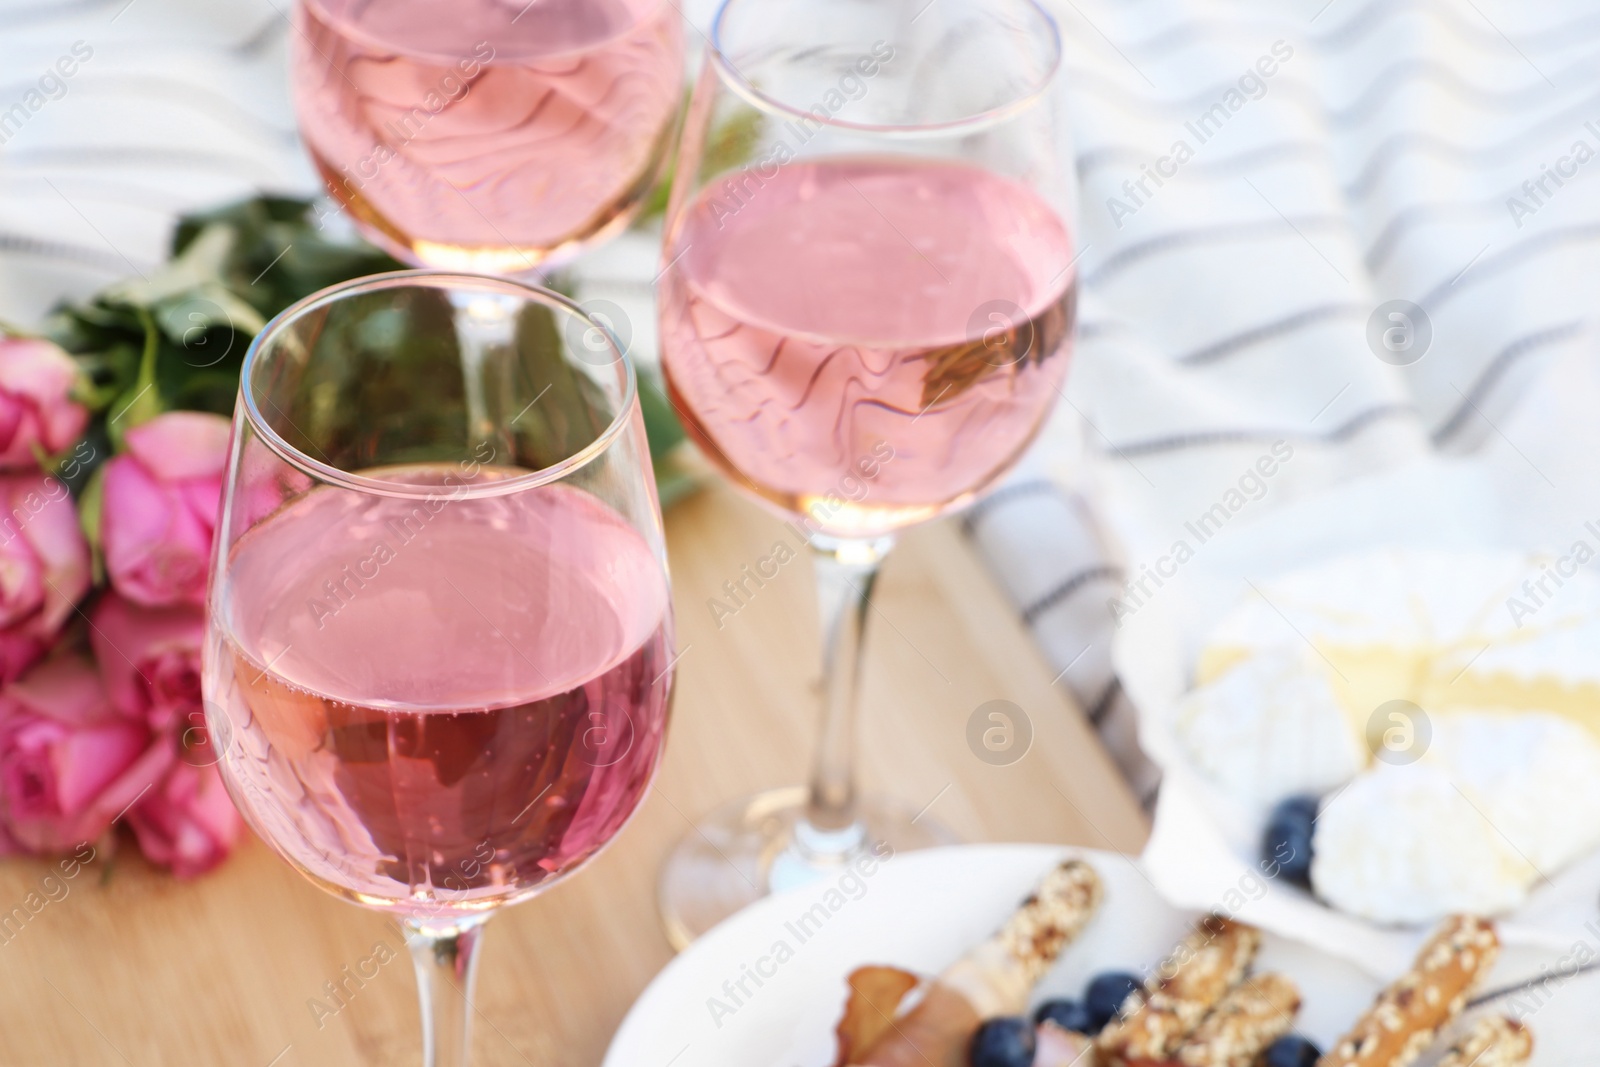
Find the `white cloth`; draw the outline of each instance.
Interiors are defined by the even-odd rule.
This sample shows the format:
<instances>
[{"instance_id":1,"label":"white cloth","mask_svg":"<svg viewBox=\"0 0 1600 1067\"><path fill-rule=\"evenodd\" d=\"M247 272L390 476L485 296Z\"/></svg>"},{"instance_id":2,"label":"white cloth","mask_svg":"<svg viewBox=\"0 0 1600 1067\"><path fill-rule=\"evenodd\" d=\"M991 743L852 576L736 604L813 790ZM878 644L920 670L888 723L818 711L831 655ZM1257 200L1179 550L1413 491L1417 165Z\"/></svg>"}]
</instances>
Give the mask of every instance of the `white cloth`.
<instances>
[{"instance_id":1,"label":"white cloth","mask_svg":"<svg viewBox=\"0 0 1600 1067\"><path fill-rule=\"evenodd\" d=\"M1054 0L1065 44L1066 78L1080 151L1083 314L1068 399L1026 468L968 519L973 533L1059 671L1084 705L1093 708L1113 750L1141 787L1154 779L1133 745L1132 709L1112 695L1110 601L1124 592L1111 567L1137 581L1281 439L1293 452L1231 522L1424 454L1517 450L1502 430L1518 405L1559 402L1566 373L1551 371L1559 356L1593 353L1592 288L1600 266L1600 158L1576 166L1575 142L1600 155L1600 14L1588 0L1551 0L1535 5L1455 0L1250 0L1219 6L1184 0ZM1409 367L1379 360L1366 336L1373 312L1392 299L1421 305L1432 328L1431 347ZM1173 176L1127 191L1182 140L1194 151ZM1276 68L1231 100L1246 71ZM1085 552L1098 525L1111 532L1103 552ZM1225 110L1197 133L1190 126L1217 103ZM1546 173L1576 171L1559 186ZM1535 199L1522 184L1545 180Z\"/></svg>"},{"instance_id":2,"label":"white cloth","mask_svg":"<svg viewBox=\"0 0 1600 1067\"><path fill-rule=\"evenodd\" d=\"M166 259L173 221L178 214L267 190L310 196L320 187L298 144L286 72L287 0L0 0L0 320L32 323L58 301L85 297L109 283L147 270Z\"/></svg>"}]
</instances>

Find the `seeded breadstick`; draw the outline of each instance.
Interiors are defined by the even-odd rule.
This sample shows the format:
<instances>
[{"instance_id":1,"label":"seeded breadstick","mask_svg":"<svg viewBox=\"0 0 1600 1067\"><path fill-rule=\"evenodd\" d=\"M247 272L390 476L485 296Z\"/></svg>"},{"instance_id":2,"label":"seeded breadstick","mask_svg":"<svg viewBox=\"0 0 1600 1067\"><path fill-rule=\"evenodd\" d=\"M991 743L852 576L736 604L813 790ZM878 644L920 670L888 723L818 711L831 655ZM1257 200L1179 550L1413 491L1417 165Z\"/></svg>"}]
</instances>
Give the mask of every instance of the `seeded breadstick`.
<instances>
[{"instance_id":1,"label":"seeded breadstick","mask_svg":"<svg viewBox=\"0 0 1600 1067\"><path fill-rule=\"evenodd\" d=\"M1301 1002L1297 987L1287 978L1276 973L1248 977L1234 987L1179 1047L1176 1059L1186 1067L1250 1067L1273 1042L1291 1030Z\"/></svg>"},{"instance_id":2,"label":"seeded breadstick","mask_svg":"<svg viewBox=\"0 0 1600 1067\"><path fill-rule=\"evenodd\" d=\"M982 1020L1021 1013L1035 984L1082 930L1102 900L1103 887L1094 869L1080 860L1070 860L1053 869L994 936L974 947L927 986L917 1005L895 1019L894 1027L859 1052L843 1049L840 1061L865 1067L964 1067L972 1035Z\"/></svg>"},{"instance_id":3,"label":"seeded breadstick","mask_svg":"<svg viewBox=\"0 0 1600 1067\"><path fill-rule=\"evenodd\" d=\"M1051 871L994 937L975 947L939 977L939 983L962 993L983 1018L1019 1013L1025 1005L1032 989L1068 944L1077 937L1099 905L1103 894L1102 883L1093 868L1080 860L1068 860Z\"/></svg>"},{"instance_id":4,"label":"seeded breadstick","mask_svg":"<svg viewBox=\"0 0 1600 1067\"><path fill-rule=\"evenodd\" d=\"M1497 1016L1486 1016L1477 1021L1465 1037L1458 1041L1437 1067L1515 1067L1526 1062L1532 1056L1533 1042L1531 1034L1522 1024L1510 1018Z\"/></svg>"},{"instance_id":5,"label":"seeded breadstick","mask_svg":"<svg viewBox=\"0 0 1600 1067\"><path fill-rule=\"evenodd\" d=\"M1132 993L1116 1018L1102 1033L1097 1043L1101 1053L1109 1061L1168 1060L1191 1032L1242 978L1260 945L1260 932L1253 927L1212 915L1197 925L1140 991Z\"/></svg>"},{"instance_id":6,"label":"seeded breadstick","mask_svg":"<svg viewBox=\"0 0 1600 1067\"><path fill-rule=\"evenodd\" d=\"M1498 953L1498 940L1491 922L1471 916L1451 916L1424 946L1411 970L1385 989L1352 1030L1318 1061L1318 1067L1409 1067L1434 1040L1440 1029L1459 1014L1471 992L1492 967Z\"/></svg>"}]
</instances>

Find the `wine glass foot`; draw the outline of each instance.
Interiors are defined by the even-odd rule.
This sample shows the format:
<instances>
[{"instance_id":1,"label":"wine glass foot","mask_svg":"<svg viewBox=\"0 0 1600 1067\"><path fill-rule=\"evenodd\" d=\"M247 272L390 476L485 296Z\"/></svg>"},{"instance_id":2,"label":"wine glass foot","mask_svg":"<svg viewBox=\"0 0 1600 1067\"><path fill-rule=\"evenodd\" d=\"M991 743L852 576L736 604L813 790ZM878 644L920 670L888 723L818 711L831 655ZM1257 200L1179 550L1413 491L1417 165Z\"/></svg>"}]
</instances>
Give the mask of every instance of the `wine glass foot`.
<instances>
[{"instance_id":1,"label":"wine glass foot","mask_svg":"<svg viewBox=\"0 0 1600 1067\"><path fill-rule=\"evenodd\" d=\"M829 837L803 824L809 794L805 787L797 786L770 790L724 804L701 820L676 846L663 866L658 885L658 903L668 940L679 951L722 920L765 896L837 874L855 857L867 852L883 856L956 843L958 838L930 817L884 797L866 796L858 802L860 830L836 835L837 842L856 845L853 852L828 854Z\"/></svg>"}]
</instances>

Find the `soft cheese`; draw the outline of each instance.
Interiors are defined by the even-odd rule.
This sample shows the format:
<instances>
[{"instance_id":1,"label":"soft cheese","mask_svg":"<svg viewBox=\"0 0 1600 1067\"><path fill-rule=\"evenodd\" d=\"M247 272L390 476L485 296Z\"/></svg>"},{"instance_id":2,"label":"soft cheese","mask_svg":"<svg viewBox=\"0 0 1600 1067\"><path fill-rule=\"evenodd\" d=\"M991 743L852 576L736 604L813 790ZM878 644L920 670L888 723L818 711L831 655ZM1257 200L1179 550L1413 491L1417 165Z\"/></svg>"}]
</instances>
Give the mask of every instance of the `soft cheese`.
<instances>
[{"instance_id":1,"label":"soft cheese","mask_svg":"<svg viewBox=\"0 0 1600 1067\"><path fill-rule=\"evenodd\" d=\"M1583 570L1562 578L1560 588L1553 585L1543 558L1508 552L1432 552L1392 549L1342 558L1268 582L1261 582L1217 624L1195 668L1197 686L1213 683L1251 659L1309 650L1358 734L1378 707L1391 700L1408 700L1435 714L1462 707L1550 710L1600 734L1600 580ZM1533 595L1540 607L1531 612L1512 611L1508 602L1529 603L1527 589L1543 578Z\"/></svg>"},{"instance_id":2,"label":"soft cheese","mask_svg":"<svg viewBox=\"0 0 1600 1067\"><path fill-rule=\"evenodd\" d=\"M1393 549L1340 558L1278 579L1257 582L1213 630L1197 664L1195 688L1179 702L1173 726L1179 742L1198 769L1239 799L1261 805L1301 792L1325 797L1314 835L1313 884L1318 895L1334 907L1383 923L1426 922L1451 912L1495 913L1519 906L1535 883L1600 845L1600 579L1580 567L1562 575L1544 558L1512 552L1435 552ZM1406 720L1408 744L1398 750L1373 747L1391 726L1396 699L1421 708Z\"/></svg>"},{"instance_id":3,"label":"soft cheese","mask_svg":"<svg viewBox=\"0 0 1600 1067\"><path fill-rule=\"evenodd\" d=\"M1260 803L1272 803L1289 794L1329 792L1363 769L1369 756L1360 735L1353 730L1324 673L1304 661L1311 652L1284 650L1250 658L1216 681L1192 691L1181 701L1175 726L1178 737L1197 767L1236 796Z\"/></svg>"},{"instance_id":4,"label":"soft cheese","mask_svg":"<svg viewBox=\"0 0 1600 1067\"><path fill-rule=\"evenodd\" d=\"M1429 750L1413 765L1378 764L1323 803L1314 840L1313 884L1318 895L1339 909L1383 923L1432 921L1447 913L1493 914L1519 906L1535 884L1600 844L1600 742L1565 719L1545 713L1490 712L1464 712L1438 720Z\"/></svg>"}]
</instances>

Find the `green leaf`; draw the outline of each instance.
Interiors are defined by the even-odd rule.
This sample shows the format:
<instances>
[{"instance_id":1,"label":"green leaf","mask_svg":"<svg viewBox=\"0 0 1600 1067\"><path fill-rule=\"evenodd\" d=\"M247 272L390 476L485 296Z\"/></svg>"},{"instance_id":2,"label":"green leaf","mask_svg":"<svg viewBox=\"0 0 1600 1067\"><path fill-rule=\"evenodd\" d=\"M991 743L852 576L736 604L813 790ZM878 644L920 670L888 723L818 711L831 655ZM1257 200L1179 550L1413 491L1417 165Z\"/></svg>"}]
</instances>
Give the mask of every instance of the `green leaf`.
<instances>
[{"instance_id":1,"label":"green leaf","mask_svg":"<svg viewBox=\"0 0 1600 1067\"><path fill-rule=\"evenodd\" d=\"M164 335L185 349L205 344L204 338L212 330L224 330L235 335L242 335L246 345L265 325L265 320L255 308L219 282L208 282L165 298L151 306Z\"/></svg>"},{"instance_id":2,"label":"green leaf","mask_svg":"<svg viewBox=\"0 0 1600 1067\"><path fill-rule=\"evenodd\" d=\"M658 461L665 457L685 439L685 432L665 393L649 378L640 373L638 380L638 395L652 459Z\"/></svg>"},{"instance_id":3,"label":"green leaf","mask_svg":"<svg viewBox=\"0 0 1600 1067\"><path fill-rule=\"evenodd\" d=\"M645 200L635 221L635 226L644 225L665 214L669 204L676 173L676 161L670 164Z\"/></svg>"},{"instance_id":4,"label":"green leaf","mask_svg":"<svg viewBox=\"0 0 1600 1067\"><path fill-rule=\"evenodd\" d=\"M704 479L699 475L687 469L676 459L671 456L653 463L659 502L663 510L699 491L704 486Z\"/></svg>"},{"instance_id":5,"label":"green leaf","mask_svg":"<svg viewBox=\"0 0 1600 1067\"><path fill-rule=\"evenodd\" d=\"M766 115L753 108L741 108L709 130L700 160L699 175L708 178L715 178L725 171L744 167L750 163L761 143ZM648 224L666 212L675 183L680 179L679 160L675 157L646 199L635 222L635 227ZM697 176L690 174L690 181Z\"/></svg>"},{"instance_id":6,"label":"green leaf","mask_svg":"<svg viewBox=\"0 0 1600 1067\"><path fill-rule=\"evenodd\" d=\"M125 431L171 408L232 413L244 354L267 320L293 303L332 284L405 267L384 252L321 226L326 211L305 200L264 195L184 217L175 228L171 261L144 278L114 284L88 300L56 307L39 332L73 355L82 375L73 395L95 415L86 436L95 459L84 463L69 484L81 485L86 527L98 526L99 460L123 448ZM576 375L557 377L539 411L523 415L510 444L518 462L539 465L548 455L565 454L601 429L590 424L594 403L589 383ZM700 484L670 460L685 433L657 384L641 379L640 400L664 505ZM371 393L375 405L381 384L344 381L330 368L331 378L317 387L332 403L316 417L331 424L348 446L381 439L389 429L350 412L341 397ZM748 155L759 138L758 116L741 116L716 130L707 158L724 167ZM527 332L529 351L511 354L512 363L540 362L558 341L551 322ZM430 415L446 423L459 422L459 371L439 381L439 394L450 399ZM428 354L409 341L396 349L396 359L426 358ZM554 278L545 284L560 290L568 279ZM656 193L664 204L666 184Z\"/></svg>"},{"instance_id":7,"label":"green leaf","mask_svg":"<svg viewBox=\"0 0 1600 1067\"><path fill-rule=\"evenodd\" d=\"M181 219L174 233L172 254L177 257L190 245L204 228L214 223L226 223L245 233L257 232L274 223L305 224L305 217L312 205L305 199L266 195L249 199L231 202L210 210L190 214Z\"/></svg>"},{"instance_id":8,"label":"green leaf","mask_svg":"<svg viewBox=\"0 0 1600 1067\"><path fill-rule=\"evenodd\" d=\"M700 170L703 175L714 176L724 171L743 167L749 163L761 141L766 118L765 113L748 106L728 116L709 132Z\"/></svg>"},{"instance_id":9,"label":"green leaf","mask_svg":"<svg viewBox=\"0 0 1600 1067\"><path fill-rule=\"evenodd\" d=\"M94 583L99 586L105 582L105 570L101 536L101 519L103 510L104 484L107 467L103 463L90 476L78 498L78 514L81 528L91 550Z\"/></svg>"},{"instance_id":10,"label":"green leaf","mask_svg":"<svg viewBox=\"0 0 1600 1067\"><path fill-rule=\"evenodd\" d=\"M141 338L137 343L118 342L105 351L78 355L77 360L82 374L75 397L93 412L103 413L125 392L137 374L142 346Z\"/></svg>"},{"instance_id":11,"label":"green leaf","mask_svg":"<svg viewBox=\"0 0 1600 1067\"><path fill-rule=\"evenodd\" d=\"M237 239L237 231L232 227L220 223L207 226L185 249L183 253L145 278L127 280L109 287L102 295L103 300L143 309L152 308L159 303L221 281L230 255Z\"/></svg>"},{"instance_id":12,"label":"green leaf","mask_svg":"<svg viewBox=\"0 0 1600 1067\"><path fill-rule=\"evenodd\" d=\"M145 341L138 376L123 396L112 403L106 429L117 452L125 448L124 437L127 429L149 421L164 411L160 390L156 388L160 334L154 321L147 312L141 312L145 327Z\"/></svg>"},{"instance_id":13,"label":"green leaf","mask_svg":"<svg viewBox=\"0 0 1600 1067\"><path fill-rule=\"evenodd\" d=\"M92 422L83 438L57 455L48 458L42 465L45 472L61 481L76 495L80 494L94 473L110 454L110 445L103 426Z\"/></svg>"},{"instance_id":14,"label":"green leaf","mask_svg":"<svg viewBox=\"0 0 1600 1067\"><path fill-rule=\"evenodd\" d=\"M641 373L638 380L639 403L644 422L655 474L660 505L664 509L698 491L704 483L702 476L683 465L675 456L679 447L686 438L686 433L669 399L651 377Z\"/></svg>"}]
</instances>

